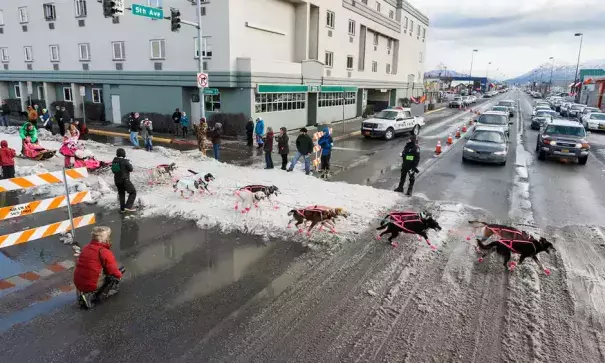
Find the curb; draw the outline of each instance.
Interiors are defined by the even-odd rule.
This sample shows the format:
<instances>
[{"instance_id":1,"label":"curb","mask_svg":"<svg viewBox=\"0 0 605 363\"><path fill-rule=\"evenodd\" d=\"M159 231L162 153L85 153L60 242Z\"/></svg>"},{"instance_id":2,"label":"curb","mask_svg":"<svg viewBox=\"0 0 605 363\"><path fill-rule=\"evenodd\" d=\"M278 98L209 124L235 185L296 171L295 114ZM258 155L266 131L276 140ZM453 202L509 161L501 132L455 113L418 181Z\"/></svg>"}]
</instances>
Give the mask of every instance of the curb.
<instances>
[{"instance_id":1,"label":"curb","mask_svg":"<svg viewBox=\"0 0 605 363\"><path fill-rule=\"evenodd\" d=\"M131 135L123 133L102 130L94 129L88 129L88 133L96 135L107 136L112 136L124 138L128 139ZM153 136L153 141L156 142L168 143L179 144L185 144L198 145L194 141L173 139L165 138L161 137ZM138 140L142 140L141 136L137 136Z\"/></svg>"},{"instance_id":2,"label":"curb","mask_svg":"<svg viewBox=\"0 0 605 363\"><path fill-rule=\"evenodd\" d=\"M45 266L46 267L36 271L25 272L5 279L0 280L0 291L17 287L23 287L28 286L39 280L58 273L69 270L75 266L75 262L71 260L65 260L60 262Z\"/></svg>"},{"instance_id":3,"label":"curb","mask_svg":"<svg viewBox=\"0 0 605 363\"><path fill-rule=\"evenodd\" d=\"M335 141L340 141L346 139L350 137L361 135L361 131L359 130L352 132L347 134L338 136L332 139Z\"/></svg>"},{"instance_id":4,"label":"curb","mask_svg":"<svg viewBox=\"0 0 605 363\"><path fill-rule=\"evenodd\" d=\"M445 106L434 110L429 111L424 113L424 115L428 115L436 112L441 111L447 108L447 106L446 108Z\"/></svg>"}]
</instances>

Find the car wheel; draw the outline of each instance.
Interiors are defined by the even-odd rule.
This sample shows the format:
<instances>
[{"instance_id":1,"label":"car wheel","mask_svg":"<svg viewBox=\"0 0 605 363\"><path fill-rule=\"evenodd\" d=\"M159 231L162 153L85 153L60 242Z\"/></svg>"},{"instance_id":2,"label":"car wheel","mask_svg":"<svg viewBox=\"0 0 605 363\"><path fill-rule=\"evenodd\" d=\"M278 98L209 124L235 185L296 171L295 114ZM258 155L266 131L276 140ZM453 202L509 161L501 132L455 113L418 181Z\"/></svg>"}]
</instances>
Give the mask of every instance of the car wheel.
<instances>
[{"instance_id":1,"label":"car wheel","mask_svg":"<svg viewBox=\"0 0 605 363\"><path fill-rule=\"evenodd\" d=\"M588 156L586 156L578 158L578 163L581 165L585 165L587 162Z\"/></svg>"},{"instance_id":2,"label":"car wheel","mask_svg":"<svg viewBox=\"0 0 605 363\"><path fill-rule=\"evenodd\" d=\"M419 133L420 127L419 125L415 125L413 129L412 130L411 134L417 136Z\"/></svg>"},{"instance_id":3,"label":"car wheel","mask_svg":"<svg viewBox=\"0 0 605 363\"><path fill-rule=\"evenodd\" d=\"M468 163L468 159L463 156L462 159L462 163Z\"/></svg>"},{"instance_id":4,"label":"car wheel","mask_svg":"<svg viewBox=\"0 0 605 363\"><path fill-rule=\"evenodd\" d=\"M364 135L365 140L366 139L370 139L372 137L369 135Z\"/></svg>"},{"instance_id":5,"label":"car wheel","mask_svg":"<svg viewBox=\"0 0 605 363\"><path fill-rule=\"evenodd\" d=\"M388 128L385 133L384 137L386 141L393 139L394 135L394 129L392 128Z\"/></svg>"},{"instance_id":6,"label":"car wheel","mask_svg":"<svg viewBox=\"0 0 605 363\"><path fill-rule=\"evenodd\" d=\"M542 161L546 160L546 155L544 151L543 150L539 150L538 153L538 159Z\"/></svg>"}]
</instances>

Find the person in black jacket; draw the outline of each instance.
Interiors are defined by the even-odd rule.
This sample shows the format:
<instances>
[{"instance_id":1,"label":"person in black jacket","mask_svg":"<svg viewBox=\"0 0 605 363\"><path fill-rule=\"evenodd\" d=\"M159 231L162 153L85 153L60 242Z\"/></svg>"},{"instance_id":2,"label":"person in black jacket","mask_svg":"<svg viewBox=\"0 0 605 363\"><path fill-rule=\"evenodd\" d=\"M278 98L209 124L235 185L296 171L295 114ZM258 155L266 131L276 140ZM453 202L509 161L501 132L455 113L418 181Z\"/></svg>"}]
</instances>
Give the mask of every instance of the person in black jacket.
<instances>
[{"instance_id":1,"label":"person in black jacket","mask_svg":"<svg viewBox=\"0 0 605 363\"><path fill-rule=\"evenodd\" d=\"M173 112L172 117L174 124L174 132L175 136L178 136L178 131L180 127L181 129L181 119L182 115L181 111L177 108L176 108L174 114Z\"/></svg>"},{"instance_id":2,"label":"person in black jacket","mask_svg":"<svg viewBox=\"0 0 605 363\"><path fill-rule=\"evenodd\" d=\"M129 160L125 158L126 154L124 149L118 148L116 152L116 157L113 159L111 169L114 175L114 182L117 188L120 205L120 212L134 212L137 210L133 206L136 196L136 190L130 179L130 174L133 170L133 167ZM128 193L128 198L125 202L125 194Z\"/></svg>"},{"instance_id":3,"label":"person in black jacket","mask_svg":"<svg viewBox=\"0 0 605 363\"><path fill-rule=\"evenodd\" d=\"M281 156L282 160L282 164L281 169L283 170L287 170L287 164L288 160L287 159L289 152L289 136L287 135L287 131L286 127L281 127L280 129L280 133L277 137L278 145L278 152Z\"/></svg>"},{"instance_id":4,"label":"person in black jacket","mask_svg":"<svg viewBox=\"0 0 605 363\"><path fill-rule=\"evenodd\" d=\"M65 134L65 127L63 119L64 115L64 111L61 111L61 107L57 105L53 116L56 124L58 125L59 129L59 134L62 136L66 135Z\"/></svg>"},{"instance_id":5,"label":"person in black jacket","mask_svg":"<svg viewBox=\"0 0 605 363\"><path fill-rule=\"evenodd\" d=\"M406 195L411 196L415 180L415 174L419 172L417 168L419 164L420 158L420 150L416 136L411 136L408 142L405 146L403 151L401 155L403 159L400 181L398 187L394 190L397 192L403 192L403 188L405 181L406 175L409 175L409 180L408 189Z\"/></svg>"},{"instance_id":6,"label":"person in black jacket","mask_svg":"<svg viewBox=\"0 0 605 363\"><path fill-rule=\"evenodd\" d=\"M8 128L9 124L8 118L11 112L10 108L8 104L5 100L2 101L2 105L0 108L0 126L4 126Z\"/></svg>"},{"instance_id":7,"label":"person in black jacket","mask_svg":"<svg viewBox=\"0 0 605 363\"><path fill-rule=\"evenodd\" d=\"M131 113L129 119L130 143L131 142L135 149L141 148L140 147L138 137L140 129L140 125L139 114L137 113Z\"/></svg>"},{"instance_id":8,"label":"person in black jacket","mask_svg":"<svg viewBox=\"0 0 605 363\"><path fill-rule=\"evenodd\" d=\"M290 166L287 170L289 173L293 170L301 156L304 158L305 164L305 171L306 175L310 175L310 156L313 150L314 145L312 139L307 133L307 129L303 127L300 131L301 133L296 140L296 144L297 150Z\"/></svg>"},{"instance_id":9,"label":"person in black jacket","mask_svg":"<svg viewBox=\"0 0 605 363\"><path fill-rule=\"evenodd\" d=\"M247 145L249 146L253 146L253 139L254 129L255 127L253 119L250 117L247 124L246 125L246 129Z\"/></svg>"}]
</instances>

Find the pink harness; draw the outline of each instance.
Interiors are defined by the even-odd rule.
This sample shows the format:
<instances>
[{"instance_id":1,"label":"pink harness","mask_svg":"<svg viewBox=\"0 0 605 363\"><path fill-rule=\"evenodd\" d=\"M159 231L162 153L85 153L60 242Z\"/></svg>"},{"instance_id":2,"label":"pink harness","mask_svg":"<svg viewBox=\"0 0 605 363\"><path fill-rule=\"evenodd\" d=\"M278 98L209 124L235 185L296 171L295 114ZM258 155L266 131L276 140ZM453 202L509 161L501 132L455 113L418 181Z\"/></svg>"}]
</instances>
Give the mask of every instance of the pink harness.
<instances>
[{"instance_id":1,"label":"pink harness","mask_svg":"<svg viewBox=\"0 0 605 363\"><path fill-rule=\"evenodd\" d=\"M521 253L514 249L513 244L516 243L528 243L533 245L535 251L535 246L532 241L526 240L527 239L519 239L516 237L517 235L521 238L526 234L523 232L517 230L504 228L494 227L486 227L495 234L501 236L501 232L508 232L513 234L516 238L510 239L500 239L496 242L498 242L506 247L515 253L519 254Z\"/></svg>"},{"instance_id":2,"label":"pink harness","mask_svg":"<svg viewBox=\"0 0 605 363\"><path fill-rule=\"evenodd\" d=\"M297 211L295 212L304 217L304 212L308 211L312 211L319 212L321 216L321 220L323 220L323 214L324 212L328 212L331 209L327 207L315 205L316 206L311 206L301 209L295 210Z\"/></svg>"},{"instance_id":3,"label":"pink harness","mask_svg":"<svg viewBox=\"0 0 605 363\"><path fill-rule=\"evenodd\" d=\"M402 212L392 212L387 215L393 220L391 222L406 232L411 234L415 234L417 233L405 227L405 223L418 222L422 223L422 221L419 217L419 213L408 211ZM410 217L417 217L413 219Z\"/></svg>"}]
</instances>

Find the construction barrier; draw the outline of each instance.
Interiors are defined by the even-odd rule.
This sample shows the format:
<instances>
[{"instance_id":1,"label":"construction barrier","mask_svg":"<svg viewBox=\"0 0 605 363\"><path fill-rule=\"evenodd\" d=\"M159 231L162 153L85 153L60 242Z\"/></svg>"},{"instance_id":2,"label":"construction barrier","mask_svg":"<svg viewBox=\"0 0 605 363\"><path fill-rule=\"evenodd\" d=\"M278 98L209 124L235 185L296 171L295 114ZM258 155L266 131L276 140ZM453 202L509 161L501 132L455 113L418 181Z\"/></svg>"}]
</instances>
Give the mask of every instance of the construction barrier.
<instances>
[{"instance_id":1,"label":"construction barrier","mask_svg":"<svg viewBox=\"0 0 605 363\"><path fill-rule=\"evenodd\" d=\"M324 135L324 132L320 131L313 133L313 141L315 144L313 151L315 154L315 158L312 162L312 166L316 172L317 171L318 171L320 167L320 153L322 149L321 148L317 143L320 138ZM329 128L329 131L331 135L332 133L332 128Z\"/></svg>"},{"instance_id":2,"label":"construction barrier","mask_svg":"<svg viewBox=\"0 0 605 363\"><path fill-rule=\"evenodd\" d=\"M57 234L64 233L72 230L72 221L68 219L59 222L6 235L0 236L0 248L1 248L24 243L43 238ZM94 213L79 217L73 218L73 224L74 228L78 228L94 224L96 222Z\"/></svg>"},{"instance_id":3,"label":"construction barrier","mask_svg":"<svg viewBox=\"0 0 605 363\"><path fill-rule=\"evenodd\" d=\"M54 235L70 231L75 238L75 229L96 223L94 213L75 218L72 216L71 206L91 199L89 191L78 192L70 194L68 190L68 181L78 180L87 177L88 173L86 168L78 168L76 169L65 169L61 171L0 180L0 192L4 192L30 188L50 184L63 183L65 187L65 194L61 196L0 208L0 220L4 220L38 213L63 207L67 207L69 219L43 226L0 236L0 248L24 243Z\"/></svg>"}]
</instances>

